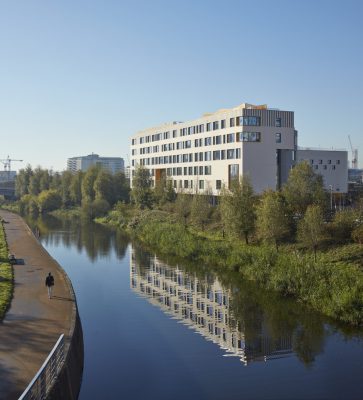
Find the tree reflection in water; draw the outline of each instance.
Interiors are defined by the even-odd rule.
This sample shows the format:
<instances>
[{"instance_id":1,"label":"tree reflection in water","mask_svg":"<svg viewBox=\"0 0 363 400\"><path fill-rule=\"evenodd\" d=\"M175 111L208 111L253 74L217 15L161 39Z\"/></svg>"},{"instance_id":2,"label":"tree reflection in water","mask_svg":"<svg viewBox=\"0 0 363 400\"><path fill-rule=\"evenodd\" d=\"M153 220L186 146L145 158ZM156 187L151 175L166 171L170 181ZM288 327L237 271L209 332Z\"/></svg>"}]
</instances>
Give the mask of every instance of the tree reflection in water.
<instances>
[{"instance_id":1,"label":"tree reflection in water","mask_svg":"<svg viewBox=\"0 0 363 400\"><path fill-rule=\"evenodd\" d=\"M121 260L125 255L129 240L126 235L119 230L114 230L104 226L82 219L59 219L48 215L41 218L33 219L27 217L27 222L34 232L39 232L42 240L47 245L57 245L61 244L68 248L74 245L79 252L85 250L89 258L94 261L101 257L107 256L111 250L115 251L117 258Z\"/></svg>"},{"instance_id":2,"label":"tree reflection in water","mask_svg":"<svg viewBox=\"0 0 363 400\"><path fill-rule=\"evenodd\" d=\"M145 297L153 304L158 306L165 312L179 319L228 352L238 356L245 365L252 361L262 361L294 355L307 367L312 366L317 355L323 352L325 341L332 331L338 329L344 334L349 334L347 327L337 326L323 316L289 298L283 298L275 293L259 289L254 283L243 281L240 275L219 269L207 268L203 266L177 263L174 259L169 265L147 252L139 244L133 244L130 263L131 287L139 294ZM351 332L357 336L359 331Z\"/></svg>"}]
</instances>

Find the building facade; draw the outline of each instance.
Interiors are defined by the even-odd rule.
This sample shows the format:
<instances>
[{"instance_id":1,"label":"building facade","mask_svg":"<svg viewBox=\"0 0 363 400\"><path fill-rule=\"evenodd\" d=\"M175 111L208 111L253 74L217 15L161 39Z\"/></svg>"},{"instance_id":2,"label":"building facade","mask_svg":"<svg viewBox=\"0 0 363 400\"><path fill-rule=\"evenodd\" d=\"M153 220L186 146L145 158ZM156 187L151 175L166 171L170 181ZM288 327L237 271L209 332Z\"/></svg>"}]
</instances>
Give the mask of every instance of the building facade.
<instances>
[{"instance_id":1,"label":"building facade","mask_svg":"<svg viewBox=\"0 0 363 400\"><path fill-rule=\"evenodd\" d=\"M255 192L260 193L267 188L278 189L286 181L290 170L295 161L297 144L297 133L294 126L294 112L269 109L266 105L258 106L244 103L232 109L223 109L213 113L205 114L200 118L187 122L174 122L141 131L131 137L131 177L133 176L138 165L145 166L150 172L154 184L164 177L172 180L175 190L187 193L201 193L206 192L218 196L223 186L229 187L232 180L241 175L249 176Z\"/></svg>"},{"instance_id":2,"label":"building facade","mask_svg":"<svg viewBox=\"0 0 363 400\"><path fill-rule=\"evenodd\" d=\"M348 152L343 150L330 150L306 148L298 148L297 153L297 162L307 161L313 169L315 173L322 175L325 189L334 193L347 193L348 189Z\"/></svg>"},{"instance_id":3,"label":"building facade","mask_svg":"<svg viewBox=\"0 0 363 400\"><path fill-rule=\"evenodd\" d=\"M73 172L82 171L86 171L92 166L97 165L112 173L120 172L124 172L124 162L123 158L119 157L100 157L98 154L92 154L85 156L83 156L68 158L67 163L67 169Z\"/></svg>"}]
</instances>

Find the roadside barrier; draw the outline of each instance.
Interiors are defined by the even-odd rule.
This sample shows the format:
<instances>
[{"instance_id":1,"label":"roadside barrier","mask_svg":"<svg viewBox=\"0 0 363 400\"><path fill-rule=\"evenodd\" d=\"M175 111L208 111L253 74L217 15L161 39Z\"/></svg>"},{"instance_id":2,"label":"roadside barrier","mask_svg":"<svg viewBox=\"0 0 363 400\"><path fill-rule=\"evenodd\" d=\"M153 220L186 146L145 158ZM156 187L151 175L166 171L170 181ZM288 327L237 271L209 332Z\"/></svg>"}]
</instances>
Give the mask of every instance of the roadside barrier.
<instances>
[{"instance_id":1,"label":"roadside barrier","mask_svg":"<svg viewBox=\"0 0 363 400\"><path fill-rule=\"evenodd\" d=\"M53 348L45 361L33 379L18 400L45 400L63 366L65 358L64 349L65 345L64 334L62 334Z\"/></svg>"}]
</instances>

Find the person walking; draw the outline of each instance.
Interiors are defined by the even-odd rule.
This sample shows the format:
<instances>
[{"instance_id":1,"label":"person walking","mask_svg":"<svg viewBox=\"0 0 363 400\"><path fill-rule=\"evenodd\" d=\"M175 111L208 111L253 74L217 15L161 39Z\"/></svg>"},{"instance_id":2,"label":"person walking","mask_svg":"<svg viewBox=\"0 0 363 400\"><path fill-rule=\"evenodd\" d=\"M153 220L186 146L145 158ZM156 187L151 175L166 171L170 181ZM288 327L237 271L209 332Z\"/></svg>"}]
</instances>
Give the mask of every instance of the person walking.
<instances>
[{"instance_id":1,"label":"person walking","mask_svg":"<svg viewBox=\"0 0 363 400\"><path fill-rule=\"evenodd\" d=\"M49 273L47 277L46 276L45 285L47 286L48 292L48 298L51 299L52 293L52 288L54 285L54 278L50 272Z\"/></svg>"}]
</instances>

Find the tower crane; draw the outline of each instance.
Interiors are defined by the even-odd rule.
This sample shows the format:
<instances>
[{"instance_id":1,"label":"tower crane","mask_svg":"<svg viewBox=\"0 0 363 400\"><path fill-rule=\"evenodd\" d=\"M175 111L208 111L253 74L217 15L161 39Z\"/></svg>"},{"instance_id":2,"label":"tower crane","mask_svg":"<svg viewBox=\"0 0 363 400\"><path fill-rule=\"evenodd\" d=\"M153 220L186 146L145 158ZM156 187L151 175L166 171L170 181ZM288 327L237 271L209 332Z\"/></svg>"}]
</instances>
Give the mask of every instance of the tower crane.
<instances>
[{"instance_id":1,"label":"tower crane","mask_svg":"<svg viewBox=\"0 0 363 400\"><path fill-rule=\"evenodd\" d=\"M351 140L350 135L348 135L349 142L350 144L352 157L351 164L352 169L357 169L358 167L358 149L354 149Z\"/></svg>"},{"instance_id":2,"label":"tower crane","mask_svg":"<svg viewBox=\"0 0 363 400\"><path fill-rule=\"evenodd\" d=\"M8 154L7 159L0 159L0 161L4 166L4 171L7 171L8 173L8 178L9 182L10 180L11 162L21 162L24 160L11 159Z\"/></svg>"}]
</instances>

